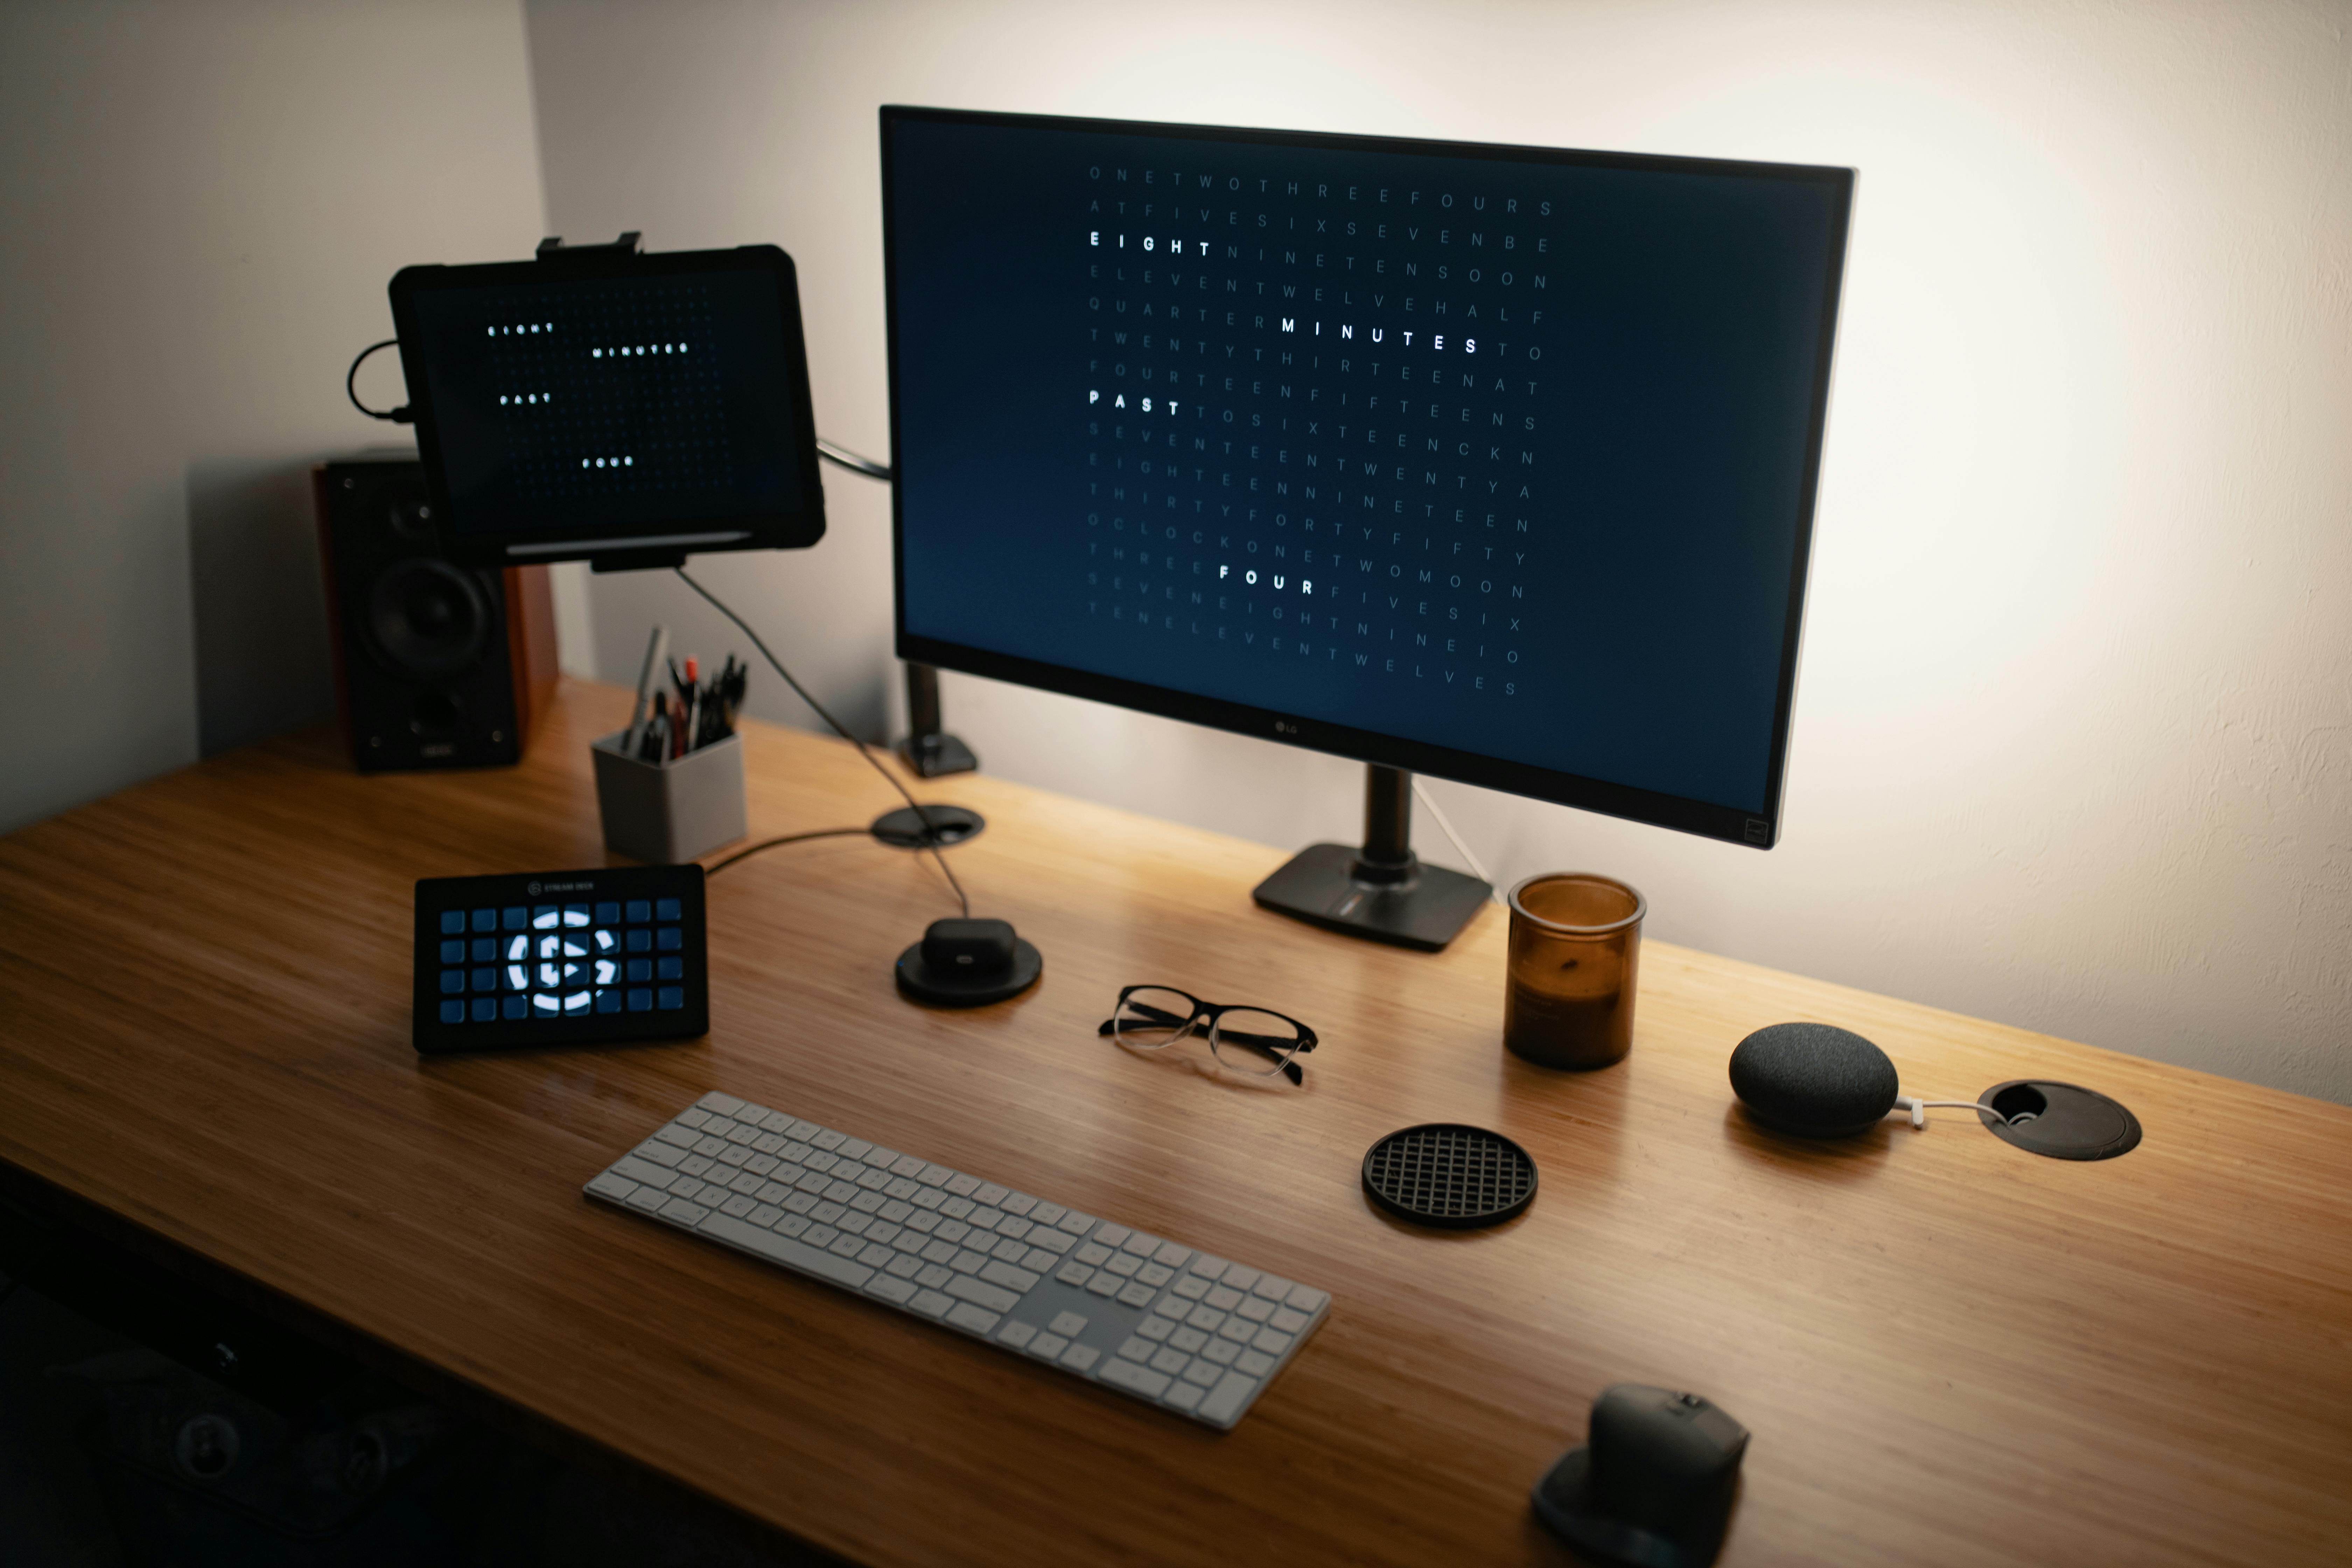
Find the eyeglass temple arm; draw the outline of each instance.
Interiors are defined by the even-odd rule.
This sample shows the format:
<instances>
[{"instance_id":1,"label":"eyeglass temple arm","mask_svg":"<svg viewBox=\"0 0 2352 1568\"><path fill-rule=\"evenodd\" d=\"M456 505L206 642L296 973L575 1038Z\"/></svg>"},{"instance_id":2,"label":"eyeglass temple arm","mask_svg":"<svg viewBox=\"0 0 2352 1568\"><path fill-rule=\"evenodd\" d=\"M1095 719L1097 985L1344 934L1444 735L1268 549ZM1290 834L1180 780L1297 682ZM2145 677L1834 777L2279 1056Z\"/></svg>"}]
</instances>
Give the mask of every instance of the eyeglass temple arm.
<instances>
[{"instance_id":1,"label":"eyeglass temple arm","mask_svg":"<svg viewBox=\"0 0 2352 1568\"><path fill-rule=\"evenodd\" d=\"M1313 1050L1317 1042L1310 1037L1303 1036L1295 1039L1242 1031L1229 1031L1219 1029L1215 1037L1221 1041L1231 1042L1271 1053L1284 1050L1301 1051Z\"/></svg>"}]
</instances>

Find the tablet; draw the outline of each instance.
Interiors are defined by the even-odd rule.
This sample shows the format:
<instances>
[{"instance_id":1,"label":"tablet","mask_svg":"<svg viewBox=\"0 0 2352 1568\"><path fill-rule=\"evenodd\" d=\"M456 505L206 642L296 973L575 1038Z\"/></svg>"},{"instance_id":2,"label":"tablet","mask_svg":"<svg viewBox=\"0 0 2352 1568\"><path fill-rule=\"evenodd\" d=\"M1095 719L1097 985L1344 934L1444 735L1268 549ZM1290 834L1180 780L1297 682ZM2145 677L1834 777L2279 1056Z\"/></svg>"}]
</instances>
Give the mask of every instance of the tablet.
<instances>
[{"instance_id":1,"label":"tablet","mask_svg":"<svg viewBox=\"0 0 2352 1568\"><path fill-rule=\"evenodd\" d=\"M390 283L391 300L441 549L458 564L487 566L588 559L603 569L678 564L689 552L808 547L824 534L823 500L793 262L775 246L659 255L601 245L571 250L551 246L530 262L404 268Z\"/></svg>"}]
</instances>

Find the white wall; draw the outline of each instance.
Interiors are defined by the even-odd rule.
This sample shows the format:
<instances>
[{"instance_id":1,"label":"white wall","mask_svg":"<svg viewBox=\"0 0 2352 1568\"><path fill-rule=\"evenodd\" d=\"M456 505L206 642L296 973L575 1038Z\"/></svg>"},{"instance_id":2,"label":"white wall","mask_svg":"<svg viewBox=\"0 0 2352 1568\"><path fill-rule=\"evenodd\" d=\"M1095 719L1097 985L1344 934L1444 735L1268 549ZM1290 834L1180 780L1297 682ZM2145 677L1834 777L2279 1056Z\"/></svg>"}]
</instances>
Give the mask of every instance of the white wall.
<instances>
[{"instance_id":1,"label":"white wall","mask_svg":"<svg viewBox=\"0 0 2352 1568\"><path fill-rule=\"evenodd\" d=\"M383 284L405 260L512 258L549 229L589 238L641 226L659 248L772 238L800 260L822 429L877 455L887 449L874 106L893 100L1854 163L1863 172L1782 848L1763 856L1443 783L1433 784L1499 878L1569 864L1616 870L1652 895L1654 935L2347 1101L2352 1098L2352 54L2340 5L1642 5L1527 6L1200 4L1186 8L531 5L478 0L373 5L118 3L0 6L0 658L24 713L71 712L0 765L0 831L323 709L327 692L302 473L313 458L394 434L347 409L336 384L352 351L388 331ZM1013 688L949 677L950 716L994 771L1287 846L1352 832L1359 773L1346 763ZM712 564L846 718L879 733L892 710L886 494L833 475L833 535L815 552ZM625 677L655 615L714 653L732 643L671 584L573 576L562 598L568 664ZM392 402L398 376L379 360L362 388ZM769 682L758 706L799 719Z\"/></svg>"},{"instance_id":2,"label":"white wall","mask_svg":"<svg viewBox=\"0 0 2352 1568\"><path fill-rule=\"evenodd\" d=\"M551 226L588 237L641 226L657 249L772 239L798 259L822 431L876 455L887 448L875 106L898 101L1844 163L1862 169L1782 847L1765 855L1451 784L1433 785L1498 878L1565 866L1611 869L1646 889L1655 936L2273 1085L2352 1101L2352 55L2341 7L2313 5L1285 5L1264 0L1139 9L1091 4L646 6L534 1L529 28ZM950 719L995 772L1285 845L1352 834L1360 773L1342 763L1042 694L950 677ZM814 552L713 567L826 696L878 730L890 674L887 500L877 486L830 475L833 534ZM673 583L624 578L594 586L604 673L630 674L648 619L661 616L714 652L730 641ZM756 707L800 720L770 682ZM1425 821L1423 849L1453 858Z\"/></svg>"},{"instance_id":3,"label":"white wall","mask_svg":"<svg viewBox=\"0 0 2352 1568\"><path fill-rule=\"evenodd\" d=\"M522 15L515 0L446 0L394 5L147 3L8 5L0 15L0 668L7 673L10 737L0 770L0 831L332 708L307 469L317 458L407 435L359 416L345 402L341 380L356 350L391 332L384 285L404 262L527 256L542 225ZM387 352L362 379L379 406L402 395L395 358Z\"/></svg>"}]
</instances>

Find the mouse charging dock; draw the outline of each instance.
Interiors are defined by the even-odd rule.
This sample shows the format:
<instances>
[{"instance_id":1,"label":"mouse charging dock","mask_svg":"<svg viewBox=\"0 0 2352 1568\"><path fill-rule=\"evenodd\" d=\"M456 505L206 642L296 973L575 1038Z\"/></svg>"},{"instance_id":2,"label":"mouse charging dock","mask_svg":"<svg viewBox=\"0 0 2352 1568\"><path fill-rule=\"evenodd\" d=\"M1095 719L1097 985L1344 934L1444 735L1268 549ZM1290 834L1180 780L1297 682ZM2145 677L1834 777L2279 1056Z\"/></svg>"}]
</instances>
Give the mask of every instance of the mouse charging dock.
<instances>
[{"instance_id":1,"label":"mouse charging dock","mask_svg":"<svg viewBox=\"0 0 2352 1568\"><path fill-rule=\"evenodd\" d=\"M898 960L895 975L900 991L913 999L934 1005L955 1007L981 1006L1008 999L1034 985L1042 974L1042 956L1032 943L1018 938L1009 921L986 919L949 919L933 922L922 940L908 948Z\"/></svg>"}]
</instances>

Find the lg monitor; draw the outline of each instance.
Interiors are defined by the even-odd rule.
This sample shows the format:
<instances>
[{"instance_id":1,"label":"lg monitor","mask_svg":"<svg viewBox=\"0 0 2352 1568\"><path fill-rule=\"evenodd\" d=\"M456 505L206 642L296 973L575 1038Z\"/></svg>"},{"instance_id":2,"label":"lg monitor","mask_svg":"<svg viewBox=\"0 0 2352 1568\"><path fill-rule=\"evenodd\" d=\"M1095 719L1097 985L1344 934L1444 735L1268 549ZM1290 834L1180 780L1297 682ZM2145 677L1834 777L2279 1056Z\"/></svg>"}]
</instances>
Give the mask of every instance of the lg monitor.
<instances>
[{"instance_id":1,"label":"lg monitor","mask_svg":"<svg viewBox=\"0 0 2352 1568\"><path fill-rule=\"evenodd\" d=\"M1418 866L1403 845L1408 769L1764 849L1777 841L1853 173L1841 168L886 107L882 115L898 646L901 657L1328 752L1376 764L1367 847L1316 847L1258 889L1260 902L1344 930L1426 947L1442 945L1486 894L1485 884Z\"/></svg>"}]
</instances>

